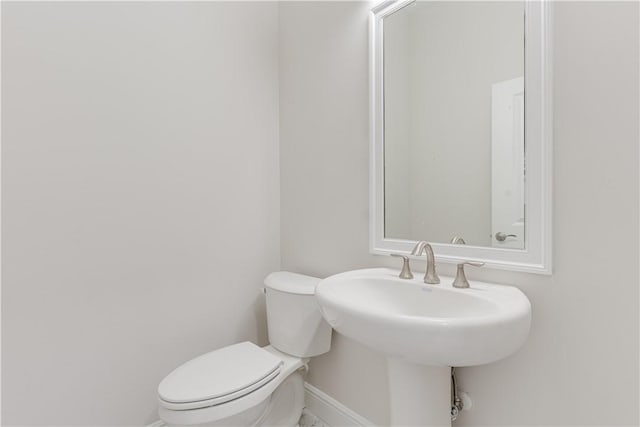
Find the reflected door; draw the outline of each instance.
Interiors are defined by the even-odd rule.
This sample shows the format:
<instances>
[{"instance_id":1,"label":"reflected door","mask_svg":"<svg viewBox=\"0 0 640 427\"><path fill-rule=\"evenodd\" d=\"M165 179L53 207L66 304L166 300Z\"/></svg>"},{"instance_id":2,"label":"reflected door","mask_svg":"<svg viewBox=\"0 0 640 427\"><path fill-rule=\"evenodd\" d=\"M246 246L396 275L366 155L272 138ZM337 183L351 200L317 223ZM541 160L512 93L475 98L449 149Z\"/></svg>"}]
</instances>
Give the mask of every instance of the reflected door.
<instances>
[{"instance_id":1,"label":"reflected door","mask_svg":"<svg viewBox=\"0 0 640 427\"><path fill-rule=\"evenodd\" d=\"M525 245L525 182L526 178L524 124L524 76L504 81L492 85L492 229L492 246L497 247L524 249Z\"/></svg>"}]
</instances>

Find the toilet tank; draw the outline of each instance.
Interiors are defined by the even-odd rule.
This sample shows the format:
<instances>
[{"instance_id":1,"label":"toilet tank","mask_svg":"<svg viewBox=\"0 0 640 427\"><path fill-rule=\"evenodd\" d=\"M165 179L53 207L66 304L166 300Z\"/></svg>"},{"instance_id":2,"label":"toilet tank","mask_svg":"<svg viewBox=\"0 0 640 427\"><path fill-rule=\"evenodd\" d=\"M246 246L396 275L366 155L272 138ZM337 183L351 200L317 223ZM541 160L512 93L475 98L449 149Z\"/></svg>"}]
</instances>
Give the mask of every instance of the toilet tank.
<instances>
[{"instance_id":1,"label":"toilet tank","mask_svg":"<svg viewBox=\"0 0 640 427\"><path fill-rule=\"evenodd\" d=\"M272 346L285 353L302 358L316 356L328 352L330 347L332 328L322 317L315 299L315 288L321 279L289 272L275 272L268 275L265 280L266 306L269 341Z\"/></svg>"}]
</instances>

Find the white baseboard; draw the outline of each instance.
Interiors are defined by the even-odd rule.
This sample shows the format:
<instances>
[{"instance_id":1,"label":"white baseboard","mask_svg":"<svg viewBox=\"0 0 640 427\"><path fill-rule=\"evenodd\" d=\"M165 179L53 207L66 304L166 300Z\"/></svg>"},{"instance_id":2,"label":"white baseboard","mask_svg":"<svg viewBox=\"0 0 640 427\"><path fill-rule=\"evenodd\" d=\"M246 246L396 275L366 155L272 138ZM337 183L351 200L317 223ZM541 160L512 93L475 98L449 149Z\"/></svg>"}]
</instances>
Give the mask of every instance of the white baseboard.
<instances>
[{"instance_id":1,"label":"white baseboard","mask_svg":"<svg viewBox=\"0 0 640 427\"><path fill-rule=\"evenodd\" d=\"M348 408L336 400L309 383L305 382L305 406L308 411L323 421L329 426L334 427L364 427L375 426L375 424Z\"/></svg>"},{"instance_id":2,"label":"white baseboard","mask_svg":"<svg viewBox=\"0 0 640 427\"><path fill-rule=\"evenodd\" d=\"M308 412L322 421L322 425L333 427L375 427L375 424L348 408L333 398L307 382L304 383L305 392L305 407ZM159 420L150 424L145 427L161 427L166 426L164 422Z\"/></svg>"}]
</instances>

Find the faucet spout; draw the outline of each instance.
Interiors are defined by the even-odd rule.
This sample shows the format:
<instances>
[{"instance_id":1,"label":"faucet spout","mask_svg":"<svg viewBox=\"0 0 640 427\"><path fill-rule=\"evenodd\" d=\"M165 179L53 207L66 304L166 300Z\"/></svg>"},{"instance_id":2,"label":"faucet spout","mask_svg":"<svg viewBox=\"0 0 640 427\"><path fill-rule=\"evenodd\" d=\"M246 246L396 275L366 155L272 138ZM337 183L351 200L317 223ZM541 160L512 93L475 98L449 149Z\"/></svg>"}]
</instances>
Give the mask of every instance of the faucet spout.
<instances>
[{"instance_id":1,"label":"faucet spout","mask_svg":"<svg viewBox=\"0 0 640 427\"><path fill-rule=\"evenodd\" d=\"M440 280L437 274L435 267L435 258L433 250L431 245L424 241L419 241L414 248L411 254L415 256L421 256L424 251L426 254L427 265L426 272L424 278L424 283L431 284L439 284Z\"/></svg>"}]
</instances>

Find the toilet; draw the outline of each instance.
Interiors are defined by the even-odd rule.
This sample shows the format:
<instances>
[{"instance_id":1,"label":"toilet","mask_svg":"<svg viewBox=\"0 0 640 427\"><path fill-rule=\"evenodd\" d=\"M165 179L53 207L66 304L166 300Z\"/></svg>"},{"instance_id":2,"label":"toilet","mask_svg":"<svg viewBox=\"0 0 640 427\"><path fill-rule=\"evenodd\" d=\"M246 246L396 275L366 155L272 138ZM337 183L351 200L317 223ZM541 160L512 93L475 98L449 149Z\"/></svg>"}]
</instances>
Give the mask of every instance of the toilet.
<instances>
[{"instance_id":1,"label":"toilet","mask_svg":"<svg viewBox=\"0 0 640 427\"><path fill-rule=\"evenodd\" d=\"M308 370L308 358L329 352L332 328L322 318L314 297L315 289L320 279L288 272L274 272L265 279L267 322L270 345L262 348L250 342L243 342L225 347L200 356L181 365L163 379L158 388L159 416L164 423L171 426L296 426L304 406L304 374Z\"/></svg>"}]
</instances>

